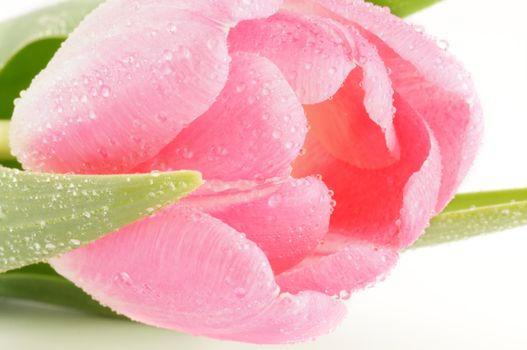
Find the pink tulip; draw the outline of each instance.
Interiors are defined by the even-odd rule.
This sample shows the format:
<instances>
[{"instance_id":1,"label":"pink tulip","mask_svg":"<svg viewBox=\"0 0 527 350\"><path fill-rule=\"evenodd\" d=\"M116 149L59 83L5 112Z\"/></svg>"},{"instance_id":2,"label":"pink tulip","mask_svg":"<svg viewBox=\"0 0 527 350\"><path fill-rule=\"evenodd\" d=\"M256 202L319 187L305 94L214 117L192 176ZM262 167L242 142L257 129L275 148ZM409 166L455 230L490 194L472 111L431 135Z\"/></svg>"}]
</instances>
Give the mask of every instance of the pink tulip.
<instances>
[{"instance_id":1,"label":"pink tulip","mask_svg":"<svg viewBox=\"0 0 527 350\"><path fill-rule=\"evenodd\" d=\"M101 303L126 316L148 324L217 338L260 343L298 342L327 333L341 321L346 311L341 298L382 278L396 262L399 250L412 244L426 228L432 215L443 209L465 175L477 151L482 130L480 106L469 75L454 58L429 37L382 9L359 0L251 0L137 0L110 0L93 12L75 31L17 105L12 128L12 148L27 170L102 174L190 169L200 170L208 184L186 200L51 262L55 268Z\"/></svg>"}]
</instances>

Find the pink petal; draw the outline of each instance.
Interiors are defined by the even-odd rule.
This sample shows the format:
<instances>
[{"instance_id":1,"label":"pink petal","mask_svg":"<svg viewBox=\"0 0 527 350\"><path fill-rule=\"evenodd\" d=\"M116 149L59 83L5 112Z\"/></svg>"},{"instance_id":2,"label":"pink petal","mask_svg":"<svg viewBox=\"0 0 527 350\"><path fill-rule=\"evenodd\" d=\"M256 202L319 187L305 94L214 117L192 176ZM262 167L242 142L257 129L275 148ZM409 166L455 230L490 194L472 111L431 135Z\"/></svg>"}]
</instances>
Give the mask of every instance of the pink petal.
<instances>
[{"instance_id":1,"label":"pink petal","mask_svg":"<svg viewBox=\"0 0 527 350\"><path fill-rule=\"evenodd\" d=\"M360 168L377 168L390 165L398 159L400 150L397 138L393 125L393 118L394 108L392 104L393 94L391 83L383 63L377 53L376 49L356 32L350 31L356 43L359 60L361 67L355 68L346 79L343 85L333 98L318 104L304 106L314 134L321 144L336 158Z\"/></svg>"},{"instance_id":2,"label":"pink petal","mask_svg":"<svg viewBox=\"0 0 527 350\"><path fill-rule=\"evenodd\" d=\"M237 20L272 15L281 4L281 0L265 1L163 1L143 0L134 2L114 0L107 2L92 13L70 37L43 73L38 76L17 107L13 118L12 149L27 169L46 171L86 173L111 173L128 171L158 153L186 126L209 108L226 82L229 60L226 43L228 24L234 24Z\"/></svg>"},{"instance_id":3,"label":"pink petal","mask_svg":"<svg viewBox=\"0 0 527 350\"><path fill-rule=\"evenodd\" d=\"M342 298L347 298L351 292L364 288L384 277L397 261L398 255L395 250L384 248L378 248L368 243L360 243L342 235L329 234L315 251L313 255L307 258L297 266L280 274L275 278L283 291L294 293L304 290L319 291L329 295L336 295Z\"/></svg>"},{"instance_id":4,"label":"pink petal","mask_svg":"<svg viewBox=\"0 0 527 350\"><path fill-rule=\"evenodd\" d=\"M321 174L328 187L335 192L336 208L331 218L330 231L350 236L357 240L385 246L405 247L414 241L424 230L433 214L440 184L441 170L440 158L436 142L426 125L405 102L395 95L395 104L397 108L395 127L400 140L401 150L401 160L390 167L379 169L360 169L335 158L325 150L318 141L315 133L309 133L306 142L307 155L298 158L294 165L294 176L301 177L311 174Z\"/></svg>"},{"instance_id":5,"label":"pink petal","mask_svg":"<svg viewBox=\"0 0 527 350\"><path fill-rule=\"evenodd\" d=\"M137 169L141 171L179 169L195 169L201 171L204 178L227 181L243 179L263 179L280 176L287 176L290 172L290 164L297 156L303 144L307 130L307 123L302 107L278 68L265 58L250 54L240 53L234 55L231 70L227 84L216 102L205 114L196 120L154 158Z\"/></svg>"},{"instance_id":6,"label":"pink petal","mask_svg":"<svg viewBox=\"0 0 527 350\"><path fill-rule=\"evenodd\" d=\"M230 51L249 51L261 54L269 58L278 65L301 100L305 104L309 119L321 142L335 157L361 167L372 168L389 165L397 160L399 149L392 122L393 116L392 96L393 92L388 74L374 46L368 43L360 34L326 18L297 14L283 11L267 19L241 22L229 35ZM354 66L352 59L356 61L361 69L356 68L350 73Z\"/></svg>"},{"instance_id":7,"label":"pink petal","mask_svg":"<svg viewBox=\"0 0 527 350\"><path fill-rule=\"evenodd\" d=\"M329 221L332 209L331 204L331 197L327 188L323 182L313 177L302 179L289 179L283 184L276 186L273 192L254 200L232 205L216 206L207 210L210 214L226 223L238 231L246 234L248 239L254 242L263 250L270 262L273 270L277 273L295 265L311 252L328 231Z\"/></svg>"},{"instance_id":8,"label":"pink petal","mask_svg":"<svg viewBox=\"0 0 527 350\"><path fill-rule=\"evenodd\" d=\"M96 30L100 25L97 19L110 17L114 23L108 34L101 33L97 40L91 40L89 45L83 45L85 38L74 33L45 70L36 79L16 108L12 128L12 148L27 169L45 171L87 173L108 173L123 172L156 154L177 135L180 130L208 109L225 83L228 69L228 59L225 28L195 14L151 6L131 17L121 16L119 11L130 4L113 7L114 11L105 11L105 4L80 24L78 32ZM217 44L212 50L207 47L207 40L214 40ZM176 25L180 31L171 32L171 25ZM102 16L97 16L98 11L104 12Z\"/></svg>"},{"instance_id":9,"label":"pink petal","mask_svg":"<svg viewBox=\"0 0 527 350\"><path fill-rule=\"evenodd\" d=\"M483 128L481 107L472 80L460 62L445 50L446 43L434 40L426 35L418 28L408 24L379 7L368 4L361 0L323 0L309 1L287 0L284 7L307 13L328 16L342 23L355 23L361 27L361 31L368 40L376 45L381 56L391 70L394 88L427 122L439 143L443 169L441 189L436 208L437 212L442 210L454 194L457 187L466 174L474 159L481 140Z\"/></svg>"},{"instance_id":10,"label":"pink petal","mask_svg":"<svg viewBox=\"0 0 527 350\"><path fill-rule=\"evenodd\" d=\"M352 59L353 55L352 48L343 37L343 33L338 23L326 18L308 16L283 11L267 19L247 21L239 23L229 34L229 44L231 52L241 51L258 53L270 59L279 67L303 104L316 103L326 100L336 92L354 66Z\"/></svg>"},{"instance_id":11,"label":"pink petal","mask_svg":"<svg viewBox=\"0 0 527 350\"><path fill-rule=\"evenodd\" d=\"M439 144L442 161L442 184L436 208L437 212L441 212L454 195L459 185L468 171L475 157L480 144L483 132L482 112L479 100L475 95L475 91L471 88L474 95L468 99L449 91L427 80L409 63L403 60L386 47L379 49L387 65L393 71L392 78L395 89L424 119L432 131ZM460 85L469 86L467 82L459 81ZM465 76L462 80L469 80Z\"/></svg>"},{"instance_id":12,"label":"pink petal","mask_svg":"<svg viewBox=\"0 0 527 350\"><path fill-rule=\"evenodd\" d=\"M318 293L309 292L294 296L279 293L271 268L263 252L243 235L220 221L191 207L179 204L171 207L154 216L131 225L113 234L52 261L53 266L62 274L73 281L100 302L131 318L151 325L224 339L258 342L288 342L305 340L328 332L343 318L344 306L337 301Z\"/></svg>"}]
</instances>

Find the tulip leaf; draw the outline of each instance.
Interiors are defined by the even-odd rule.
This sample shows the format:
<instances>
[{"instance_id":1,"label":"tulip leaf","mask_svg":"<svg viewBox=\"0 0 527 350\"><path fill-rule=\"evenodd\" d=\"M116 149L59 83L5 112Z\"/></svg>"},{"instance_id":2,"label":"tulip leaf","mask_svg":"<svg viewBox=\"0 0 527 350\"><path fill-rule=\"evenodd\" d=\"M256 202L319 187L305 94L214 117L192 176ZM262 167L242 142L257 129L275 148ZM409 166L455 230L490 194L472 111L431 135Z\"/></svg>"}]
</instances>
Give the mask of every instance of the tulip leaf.
<instances>
[{"instance_id":1,"label":"tulip leaf","mask_svg":"<svg viewBox=\"0 0 527 350\"><path fill-rule=\"evenodd\" d=\"M26 172L0 167L0 272L43 261L88 243L152 213L161 208L175 202L195 190L201 183L201 174L190 171L128 175L63 175Z\"/></svg>"},{"instance_id":2,"label":"tulip leaf","mask_svg":"<svg viewBox=\"0 0 527 350\"><path fill-rule=\"evenodd\" d=\"M10 152L9 145L9 138L8 140L9 132L9 124L8 122L4 120L0 120L0 161L5 161L10 160L13 158Z\"/></svg>"},{"instance_id":3,"label":"tulip leaf","mask_svg":"<svg viewBox=\"0 0 527 350\"><path fill-rule=\"evenodd\" d=\"M412 247L419 247L428 246L460 240L488 233L509 229L527 224L527 189L511 190L462 194L456 197L443 212L434 218L425 233Z\"/></svg>"},{"instance_id":4,"label":"tulip leaf","mask_svg":"<svg viewBox=\"0 0 527 350\"><path fill-rule=\"evenodd\" d=\"M76 28L82 19L104 0L70 0L40 9L25 15L0 23L0 118L6 118L12 114L13 108L13 101L19 96L20 92L28 87L34 77L44 68L71 31Z\"/></svg>"},{"instance_id":5,"label":"tulip leaf","mask_svg":"<svg viewBox=\"0 0 527 350\"><path fill-rule=\"evenodd\" d=\"M408 16L414 13L438 2L442 0L366 0L369 2L376 4L376 5L389 7L392 13L398 16L403 17Z\"/></svg>"},{"instance_id":6,"label":"tulip leaf","mask_svg":"<svg viewBox=\"0 0 527 350\"><path fill-rule=\"evenodd\" d=\"M122 318L109 309L101 305L87 294L70 282L59 275L36 273L22 273L14 272L8 273L0 274L0 296L2 297L25 300L69 308L80 311L105 317L118 318Z\"/></svg>"}]
</instances>

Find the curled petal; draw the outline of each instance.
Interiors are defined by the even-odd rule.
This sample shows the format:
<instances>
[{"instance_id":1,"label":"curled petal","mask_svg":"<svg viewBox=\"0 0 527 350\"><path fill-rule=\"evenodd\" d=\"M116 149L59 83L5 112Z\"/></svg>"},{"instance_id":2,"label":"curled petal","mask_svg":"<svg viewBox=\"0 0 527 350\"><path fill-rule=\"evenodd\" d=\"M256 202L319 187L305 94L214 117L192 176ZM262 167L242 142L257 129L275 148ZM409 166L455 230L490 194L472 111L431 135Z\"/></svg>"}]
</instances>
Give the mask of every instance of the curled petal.
<instances>
[{"instance_id":1,"label":"curled petal","mask_svg":"<svg viewBox=\"0 0 527 350\"><path fill-rule=\"evenodd\" d=\"M317 245L327 232L331 213L331 198L328 190L324 183L313 177L302 179L289 179L284 183L277 186L273 191L262 197L254 200L232 205L215 206L207 210L210 214L228 224L238 231L246 234L248 239L256 243L265 253L276 273L293 266L307 256Z\"/></svg>"},{"instance_id":2,"label":"curled petal","mask_svg":"<svg viewBox=\"0 0 527 350\"><path fill-rule=\"evenodd\" d=\"M52 265L61 273L102 303L131 318L148 324L223 339L278 343L304 340L328 332L341 320L344 314L344 306L337 301L318 293L309 292L298 295L280 294L269 264L263 252L243 235L220 221L194 208L178 203L156 215L129 226L88 246L80 248L52 261Z\"/></svg>"},{"instance_id":3,"label":"curled petal","mask_svg":"<svg viewBox=\"0 0 527 350\"><path fill-rule=\"evenodd\" d=\"M262 179L290 175L290 164L297 156L303 144L307 130L307 123L303 110L294 93L276 66L265 58L246 53L238 53L233 55L232 67L227 84L212 107L183 131L166 147L152 159L139 167L138 171L185 169L195 169L201 171L204 178L225 181Z\"/></svg>"},{"instance_id":4,"label":"curled petal","mask_svg":"<svg viewBox=\"0 0 527 350\"><path fill-rule=\"evenodd\" d=\"M389 165L398 159L398 143L393 127L393 111L392 100L393 92L387 71L374 46L368 43L358 32L330 19L314 16L283 11L267 19L242 22L232 30L229 36L230 49L253 52L266 56L278 65L305 106L311 124L318 135L319 139L334 156L360 167L373 168Z\"/></svg>"},{"instance_id":5,"label":"curled petal","mask_svg":"<svg viewBox=\"0 0 527 350\"><path fill-rule=\"evenodd\" d=\"M346 79L342 86L332 98L321 103L304 106L314 134L321 144L336 158L357 167L370 169L383 167L394 163L400 156L399 145L393 124L394 111L393 102L393 92L388 74L385 67L374 46L370 44L356 31L349 29L349 37L356 45L356 56L359 66L352 71Z\"/></svg>"},{"instance_id":6,"label":"curled petal","mask_svg":"<svg viewBox=\"0 0 527 350\"><path fill-rule=\"evenodd\" d=\"M425 34L419 29L390 14L382 8L366 3L362 0L288 0L284 3L285 8L311 14L327 16L344 24L355 24L367 40L376 45L382 58L391 70L394 89L425 119L439 144L443 167L440 192L436 206L436 211L441 211L452 197L456 189L466 174L475 157L481 141L483 131L482 110L471 78L461 63L445 50L445 43L433 39Z\"/></svg>"},{"instance_id":7,"label":"curled petal","mask_svg":"<svg viewBox=\"0 0 527 350\"><path fill-rule=\"evenodd\" d=\"M411 108L395 94L395 104L397 108L395 127L401 146L401 159L390 167L379 169L360 169L333 157L318 141L315 133L309 133L306 142L306 155L298 158L294 165L293 175L301 177L311 174L321 174L328 187L335 192L336 207L330 221L330 231L350 236L358 240L384 246L405 247L414 241L425 229L434 210L437 199L441 175L441 160L437 143L426 125Z\"/></svg>"},{"instance_id":8,"label":"curled petal","mask_svg":"<svg viewBox=\"0 0 527 350\"><path fill-rule=\"evenodd\" d=\"M326 100L336 92L354 66L352 59L353 49L344 37L344 33L339 24L329 19L313 16L308 16L291 12L282 11L269 18L242 22L232 29L229 35L230 51L243 51L257 53L267 57L279 67L303 104L316 103Z\"/></svg>"},{"instance_id":9,"label":"curled petal","mask_svg":"<svg viewBox=\"0 0 527 350\"><path fill-rule=\"evenodd\" d=\"M319 291L329 295L336 295L346 299L352 292L363 288L385 277L386 273L396 264L398 257L397 251L389 248L378 248L368 243L357 242L348 237L336 234L328 234L313 254L305 259L297 266L280 274L276 278L278 283L282 290L293 294L303 290Z\"/></svg>"}]
</instances>

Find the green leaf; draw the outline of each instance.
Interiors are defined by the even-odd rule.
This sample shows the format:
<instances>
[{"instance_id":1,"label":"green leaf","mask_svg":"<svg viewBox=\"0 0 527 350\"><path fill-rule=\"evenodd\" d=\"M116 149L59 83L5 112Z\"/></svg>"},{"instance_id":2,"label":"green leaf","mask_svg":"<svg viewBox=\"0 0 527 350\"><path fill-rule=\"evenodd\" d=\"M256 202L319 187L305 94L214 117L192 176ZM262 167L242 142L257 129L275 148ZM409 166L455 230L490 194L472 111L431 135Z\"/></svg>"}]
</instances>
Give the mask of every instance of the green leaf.
<instances>
[{"instance_id":1,"label":"green leaf","mask_svg":"<svg viewBox=\"0 0 527 350\"><path fill-rule=\"evenodd\" d=\"M19 95L21 91L27 88L34 77L44 68L71 31L76 28L82 19L104 0L71 0L47 7L19 17L0 23L0 118L6 119L13 113L13 102Z\"/></svg>"},{"instance_id":2,"label":"green leaf","mask_svg":"<svg viewBox=\"0 0 527 350\"><path fill-rule=\"evenodd\" d=\"M0 161L3 161L12 160L13 158L10 152L9 143L9 122L2 120L0 120Z\"/></svg>"},{"instance_id":3,"label":"green leaf","mask_svg":"<svg viewBox=\"0 0 527 350\"><path fill-rule=\"evenodd\" d=\"M367 0L367 1L381 6L385 6L389 7L393 14L401 17L405 17L436 3L442 0Z\"/></svg>"},{"instance_id":4,"label":"green leaf","mask_svg":"<svg viewBox=\"0 0 527 350\"><path fill-rule=\"evenodd\" d=\"M53 305L60 306L106 317L118 318L122 318L109 309L101 305L87 294L70 282L57 274L34 273L22 272L7 273L0 274L0 296L10 298L28 300Z\"/></svg>"},{"instance_id":5,"label":"green leaf","mask_svg":"<svg viewBox=\"0 0 527 350\"><path fill-rule=\"evenodd\" d=\"M25 172L12 169L0 168L0 272L49 259L92 241L150 214L163 207L175 202L190 193L201 185L201 174L190 171L128 175L110 175L102 176L46 174Z\"/></svg>"},{"instance_id":6,"label":"green leaf","mask_svg":"<svg viewBox=\"0 0 527 350\"><path fill-rule=\"evenodd\" d=\"M426 232L412 247L430 246L453 241L461 240L488 233L509 229L520 226L527 225L527 189L510 190L462 194L457 196L442 213L438 215L432 220L431 225Z\"/></svg>"}]
</instances>

